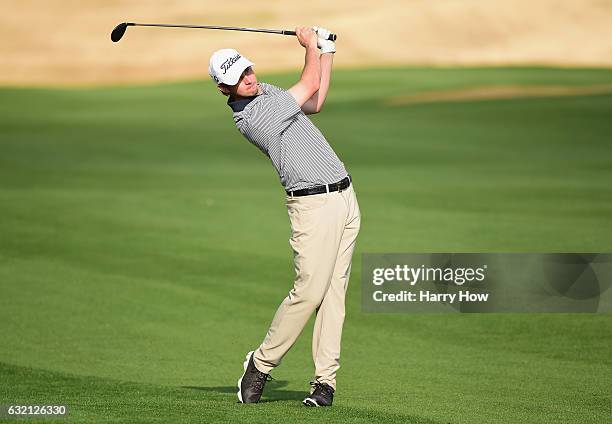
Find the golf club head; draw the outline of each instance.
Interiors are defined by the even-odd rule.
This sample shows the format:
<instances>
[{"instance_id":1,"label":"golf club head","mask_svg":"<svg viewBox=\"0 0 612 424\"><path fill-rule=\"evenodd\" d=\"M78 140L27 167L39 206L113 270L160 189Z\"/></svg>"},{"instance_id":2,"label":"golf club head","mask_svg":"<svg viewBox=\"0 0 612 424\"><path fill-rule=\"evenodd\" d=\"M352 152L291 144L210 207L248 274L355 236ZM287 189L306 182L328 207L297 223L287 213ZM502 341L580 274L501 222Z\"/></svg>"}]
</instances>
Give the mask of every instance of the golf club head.
<instances>
[{"instance_id":1,"label":"golf club head","mask_svg":"<svg viewBox=\"0 0 612 424\"><path fill-rule=\"evenodd\" d=\"M124 22L116 26L111 33L111 40L114 42L118 42L123 36L128 26L134 24Z\"/></svg>"}]
</instances>

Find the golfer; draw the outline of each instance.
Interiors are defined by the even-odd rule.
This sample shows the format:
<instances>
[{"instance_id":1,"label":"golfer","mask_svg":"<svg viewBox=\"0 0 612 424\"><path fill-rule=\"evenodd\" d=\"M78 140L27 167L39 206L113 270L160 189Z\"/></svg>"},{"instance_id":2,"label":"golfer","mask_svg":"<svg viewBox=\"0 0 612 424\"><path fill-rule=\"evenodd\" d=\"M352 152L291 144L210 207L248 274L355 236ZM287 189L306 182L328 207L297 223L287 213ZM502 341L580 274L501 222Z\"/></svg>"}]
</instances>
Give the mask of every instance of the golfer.
<instances>
[{"instance_id":1,"label":"golfer","mask_svg":"<svg viewBox=\"0 0 612 424\"><path fill-rule=\"evenodd\" d=\"M312 349L315 371L310 391L302 403L308 406L331 406L336 388L336 373L340 366L341 336L345 313L345 295L349 280L352 256L360 226L360 212L352 182L344 166L322 134L306 115L320 112L328 92L335 48L335 43L326 39L331 32L323 28L298 27L296 31L298 41L305 49L305 64L299 81L287 90L257 80L250 61L232 48L215 51L210 60L209 72L222 94L227 96L236 126L245 138L269 157L286 192L286 204L292 232L289 242L294 254L295 279L292 288L277 310L267 334L259 347L246 355L243 374L238 382L238 397L241 403L255 403L259 401L271 370L279 365L282 359L295 342L312 314L316 313L312 343Z\"/></svg>"}]
</instances>

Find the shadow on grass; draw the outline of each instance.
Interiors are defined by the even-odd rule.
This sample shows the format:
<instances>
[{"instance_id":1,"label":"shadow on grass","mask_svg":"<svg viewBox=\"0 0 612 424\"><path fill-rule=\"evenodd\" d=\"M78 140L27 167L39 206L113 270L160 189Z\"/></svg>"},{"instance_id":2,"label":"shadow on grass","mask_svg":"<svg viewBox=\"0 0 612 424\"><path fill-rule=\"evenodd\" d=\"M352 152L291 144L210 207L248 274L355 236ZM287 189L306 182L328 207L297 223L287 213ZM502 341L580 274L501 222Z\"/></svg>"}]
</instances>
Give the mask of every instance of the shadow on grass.
<instances>
[{"instance_id":1,"label":"shadow on grass","mask_svg":"<svg viewBox=\"0 0 612 424\"><path fill-rule=\"evenodd\" d=\"M74 406L70 411L70 421L79 423L104 422L140 423L145 422L166 422L170 423L197 422L249 422L254 424L276 422L300 424L323 418L328 422L363 424L448 424L448 420L436 421L418 416L366 408L336 405L332 408L305 408L297 400L301 400L306 392L281 390L288 382L273 380L266 388L266 397L261 404L246 408L236 404L235 386L199 387L193 386L171 387L88 376L82 376L8 364L0 362L0 399L12 399L25 404L39 402L41 398L55 398ZM231 398L233 402L228 402L225 398Z\"/></svg>"},{"instance_id":2,"label":"shadow on grass","mask_svg":"<svg viewBox=\"0 0 612 424\"><path fill-rule=\"evenodd\" d=\"M282 390L282 387L286 387L289 381L281 380L273 380L267 383L260 403L273 402L291 400L302 400L307 394L306 390L302 391ZM225 394L237 394L237 386L212 386L208 387L194 386L181 386L181 388L187 389L204 391Z\"/></svg>"}]
</instances>

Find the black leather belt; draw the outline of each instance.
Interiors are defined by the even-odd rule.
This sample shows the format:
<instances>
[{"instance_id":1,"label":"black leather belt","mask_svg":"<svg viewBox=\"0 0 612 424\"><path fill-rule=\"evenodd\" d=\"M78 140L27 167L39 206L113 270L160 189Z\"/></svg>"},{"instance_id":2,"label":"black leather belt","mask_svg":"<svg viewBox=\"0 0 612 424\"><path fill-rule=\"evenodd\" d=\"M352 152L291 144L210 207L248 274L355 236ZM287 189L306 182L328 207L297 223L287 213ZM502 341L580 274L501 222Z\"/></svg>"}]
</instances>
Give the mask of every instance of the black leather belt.
<instances>
[{"instance_id":1,"label":"black leather belt","mask_svg":"<svg viewBox=\"0 0 612 424\"><path fill-rule=\"evenodd\" d=\"M349 174L348 176L338 182L326 185L322 185L294 191L286 191L287 195L294 197L304 196L318 194L329 192L343 191L349 187L352 181L352 179Z\"/></svg>"}]
</instances>

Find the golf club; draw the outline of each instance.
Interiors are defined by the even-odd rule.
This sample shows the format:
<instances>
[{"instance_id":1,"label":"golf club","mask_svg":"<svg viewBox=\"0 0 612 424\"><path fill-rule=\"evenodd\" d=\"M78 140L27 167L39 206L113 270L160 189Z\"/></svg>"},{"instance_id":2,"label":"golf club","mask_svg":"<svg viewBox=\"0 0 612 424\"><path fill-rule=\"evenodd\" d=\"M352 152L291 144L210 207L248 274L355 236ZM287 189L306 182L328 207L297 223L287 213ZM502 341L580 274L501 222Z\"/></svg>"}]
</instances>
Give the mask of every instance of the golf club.
<instances>
[{"instance_id":1,"label":"golf club","mask_svg":"<svg viewBox=\"0 0 612 424\"><path fill-rule=\"evenodd\" d=\"M162 27L181 28L212 29L225 30L254 32L269 33L294 36L296 35L295 31L284 30L266 29L243 28L239 27L214 26L192 25L170 24L157 24L139 23L125 22L116 26L111 33L111 40L114 42L121 40L126 31L128 26ZM328 39L334 42L337 38L336 34L330 34Z\"/></svg>"}]
</instances>

